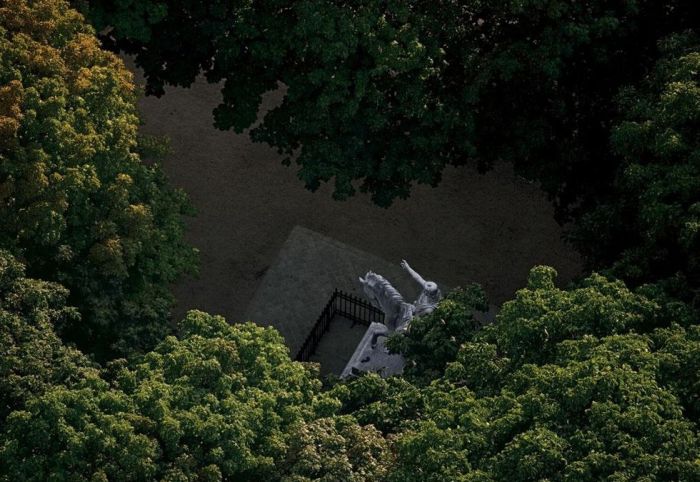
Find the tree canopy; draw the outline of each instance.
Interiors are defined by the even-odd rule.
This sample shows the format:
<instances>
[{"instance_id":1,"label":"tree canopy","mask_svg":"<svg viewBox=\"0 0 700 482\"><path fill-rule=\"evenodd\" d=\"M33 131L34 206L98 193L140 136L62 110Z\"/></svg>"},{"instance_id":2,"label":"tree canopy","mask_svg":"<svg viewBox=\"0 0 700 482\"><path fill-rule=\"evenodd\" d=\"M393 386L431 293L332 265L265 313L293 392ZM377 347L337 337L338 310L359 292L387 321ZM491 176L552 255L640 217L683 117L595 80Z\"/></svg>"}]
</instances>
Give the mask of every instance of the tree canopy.
<instances>
[{"instance_id":1,"label":"tree canopy","mask_svg":"<svg viewBox=\"0 0 700 482\"><path fill-rule=\"evenodd\" d=\"M697 458L699 448L698 429L700 331L695 314L682 303L670 301L651 288L632 293L623 283L594 274L572 289L564 290L554 287L555 270L540 266L531 271L528 286L518 292L515 299L505 303L494 324L464 329L464 340L446 367L444 375L427 382L419 377L384 380L372 374L332 390L343 402L343 410L353 414L363 423L374 423L393 436L396 461L387 480L398 481L511 480L693 480L700 475ZM452 342L432 335L422 339L409 330L413 344L426 343L425 350ZM457 298L444 302L439 309L453 313L460 308L469 313L471 305ZM406 355L420 370L424 352L410 345ZM437 333L445 330L437 320L431 320ZM409 389L410 378L419 382Z\"/></svg>"},{"instance_id":2,"label":"tree canopy","mask_svg":"<svg viewBox=\"0 0 700 482\"><path fill-rule=\"evenodd\" d=\"M27 365L19 369L6 365L20 355L2 362L2 431L0 435L0 476L5 480L60 480L70 473L70 480L318 480L375 480L387 471L388 444L375 428L359 426L352 416L329 418L341 403L321 391L317 368L292 361L278 331L249 323L230 325L223 318L191 311L179 326L179 338L168 337L151 352L131 362L115 360L99 371L91 368L76 350L65 348L51 330L47 320L41 320L43 333L26 335L31 327L18 322L5 326L3 310L3 347L9 336L15 337L10 354L21 353ZM43 284L32 280L16 278L16 285ZM3 301L21 296L12 292L3 296ZM62 294L61 287L49 286ZM38 347L43 351L29 353Z\"/></svg>"},{"instance_id":3,"label":"tree canopy","mask_svg":"<svg viewBox=\"0 0 700 482\"><path fill-rule=\"evenodd\" d=\"M68 294L66 289L57 284L26 278L23 266L6 251L0 249L0 346L2 350L0 360L0 423L11 411L23 409L28 401L56 385L74 386L97 374L96 366L78 350L65 346L54 332L53 327L79 315L75 309L64 305Z\"/></svg>"},{"instance_id":4,"label":"tree canopy","mask_svg":"<svg viewBox=\"0 0 700 482\"><path fill-rule=\"evenodd\" d=\"M656 41L668 33L692 27L700 12L694 0L571 1L567 0L510 1L445 1L365 0L357 2L317 1L196 2L191 0L130 2L77 1L99 29L112 28L104 38L108 45L134 53L148 80L148 92L161 95L165 84L190 86L200 72L213 82L224 81L221 104L214 110L215 126L240 132L255 122L263 93L284 85L287 91L282 105L267 113L251 134L254 140L266 142L300 165L298 175L312 191L323 181L335 180L335 198L342 199L359 190L370 193L377 204L387 206L397 197L406 198L414 182L437 185L445 165L473 162L485 168L497 159L512 160L525 175L539 179L562 208L571 207L584 196L588 201L608 188L617 165L606 142L617 113L612 100L621 86L637 83L656 56Z\"/></svg>"},{"instance_id":5,"label":"tree canopy","mask_svg":"<svg viewBox=\"0 0 700 482\"><path fill-rule=\"evenodd\" d=\"M167 331L167 318L172 299L168 285L194 266L194 250L182 241L182 214L190 212L183 194L169 187L159 166L143 164L136 153L138 120L132 76L116 56L101 49L92 29L77 12L61 1L34 2L11 0L0 5L0 197L0 245L25 261L29 275L62 284L70 291L69 303L77 307L83 316L69 319L57 326L64 337L78 342L83 349L105 356L153 346Z\"/></svg>"},{"instance_id":6,"label":"tree canopy","mask_svg":"<svg viewBox=\"0 0 700 482\"><path fill-rule=\"evenodd\" d=\"M134 86L121 61L101 49L93 29L63 0L6 0L0 10L0 480L325 481L489 481L700 480L700 327L693 295L698 286L700 43L692 30L663 37L657 60L656 39L693 21L693 1L568 2L563 0L436 2L286 2L94 1L84 6L100 29L110 25L119 45L137 49L154 93L167 82L189 84L201 69L213 80L226 79L223 102L215 112L217 125L240 130L252 124L263 92L285 82L288 96L252 133L300 160L302 177L310 187L336 176L336 197L348 195L356 178L383 205L407 193L412 181L436 182L446 162L510 160L539 177L562 203L600 191L607 196L584 214L573 237L592 262L607 270L586 275L567 288L557 287L554 268L533 267L525 287L502 305L494 323L482 323L474 313L489 306L478 284L453 290L432 314L414 319L407 333L390 339L389 347L407 358L405 374L384 379L375 374L322 384L317 364L293 362L278 331L191 310L172 332L168 329L169 283L193 266L194 251L183 243L181 214L188 211L183 194L169 187L157 165L141 163L139 152L163 150L158 140L138 141Z\"/></svg>"},{"instance_id":7,"label":"tree canopy","mask_svg":"<svg viewBox=\"0 0 700 482\"><path fill-rule=\"evenodd\" d=\"M664 55L640 85L624 88L616 98L624 117L612 129L612 149L623 161L610 196L584 216L573 237L579 249L587 255L592 265L598 268L612 266L612 273L636 284L678 276L695 291L687 296L700 306L700 41L696 33L688 31L664 39L659 45Z\"/></svg>"},{"instance_id":8,"label":"tree canopy","mask_svg":"<svg viewBox=\"0 0 700 482\"><path fill-rule=\"evenodd\" d=\"M691 309L647 287L633 293L620 282L593 275L567 291L554 287L555 270L541 266L532 270L528 285L504 306L495 323L483 326L463 322L464 340L453 355L442 357L446 367L440 375L428 364L432 379L419 376L422 353L414 349L405 356L417 362L413 374L383 379L372 373L323 391L315 365L293 362L277 330L248 323L230 325L223 318L193 311L179 324L179 337L167 337L153 351L130 360L115 360L100 369L74 349L67 347L52 333L51 322L76 312L65 304L65 290L58 285L25 278L22 266L5 252L0 252L0 298L3 350L11 354L0 367L2 406L0 440L0 478L11 480L44 480L70 474L72 480L244 480L323 481L584 480L695 480L698 476L700 394L700 329ZM440 306L443 314L457 319L473 309L475 298L464 294L458 291ZM425 339L426 344L450 343L449 332L440 327Z\"/></svg>"}]
</instances>

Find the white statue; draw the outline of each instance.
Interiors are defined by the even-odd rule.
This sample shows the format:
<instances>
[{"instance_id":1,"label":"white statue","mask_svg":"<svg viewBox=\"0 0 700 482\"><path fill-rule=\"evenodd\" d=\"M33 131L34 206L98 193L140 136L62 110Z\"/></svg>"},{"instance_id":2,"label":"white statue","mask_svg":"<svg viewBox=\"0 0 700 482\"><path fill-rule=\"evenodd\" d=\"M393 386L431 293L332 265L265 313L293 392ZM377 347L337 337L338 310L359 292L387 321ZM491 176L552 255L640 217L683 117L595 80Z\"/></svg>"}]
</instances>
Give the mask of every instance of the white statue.
<instances>
[{"instance_id":1,"label":"white statue","mask_svg":"<svg viewBox=\"0 0 700 482\"><path fill-rule=\"evenodd\" d=\"M387 336L393 332L404 332L408 327L413 317L428 314L434 310L442 296L437 284L431 281L426 281L415 271L409 265L406 261L402 260L401 265L421 286L422 290L419 296L413 303L406 303L400 293L383 277L371 271L367 272L364 278L360 277L359 279L367 296L372 303L383 311L385 315L384 323L386 327L385 331L374 333L371 345L375 348L378 336Z\"/></svg>"},{"instance_id":2,"label":"white statue","mask_svg":"<svg viewBox=\"0 0 700 482\"><path fill-rule=\"evenodd\" d=\"M401 267L405 269L422 288L422 290L418 298L413 302L414 310L413 316L419 316L431 313L442 298L442 294L435 282L424 280L417 272L410 267L406 260L402 260Z\"/></svg>"}]
</instances>

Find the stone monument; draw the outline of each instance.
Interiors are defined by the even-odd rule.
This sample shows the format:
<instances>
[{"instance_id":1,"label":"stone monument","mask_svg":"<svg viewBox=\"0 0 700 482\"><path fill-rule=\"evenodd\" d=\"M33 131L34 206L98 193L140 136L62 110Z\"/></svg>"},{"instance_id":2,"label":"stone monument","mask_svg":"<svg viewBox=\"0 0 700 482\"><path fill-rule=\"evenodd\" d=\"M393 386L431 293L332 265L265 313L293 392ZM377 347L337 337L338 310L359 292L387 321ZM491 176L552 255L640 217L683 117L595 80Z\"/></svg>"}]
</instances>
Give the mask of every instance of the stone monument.
<instances>
[{"instance_id":1,"label":"stone monument","mask_svg":"<svg viewBox=\"0 0 700 482\"><path fill-rule=\"evenodd\" d=\"M401 333L407 330L412 319L416 316L420 316L431 313L442 298L442 293L435 282L425 280L403 259L401 265L421 287L421 293L413 303L406 303L400 293L381 275L368 271L364 278L360 277L359 280L367 297L371 303L384 312L385 316L384 323L372 323L363 337L341 375L342 378L369 371L379 372L382 376L386 376L402 373L404 365L404 359L400 355L390 354L384 345L384 340L392 333L396 332Z\"/></svg>"}]
</instances>

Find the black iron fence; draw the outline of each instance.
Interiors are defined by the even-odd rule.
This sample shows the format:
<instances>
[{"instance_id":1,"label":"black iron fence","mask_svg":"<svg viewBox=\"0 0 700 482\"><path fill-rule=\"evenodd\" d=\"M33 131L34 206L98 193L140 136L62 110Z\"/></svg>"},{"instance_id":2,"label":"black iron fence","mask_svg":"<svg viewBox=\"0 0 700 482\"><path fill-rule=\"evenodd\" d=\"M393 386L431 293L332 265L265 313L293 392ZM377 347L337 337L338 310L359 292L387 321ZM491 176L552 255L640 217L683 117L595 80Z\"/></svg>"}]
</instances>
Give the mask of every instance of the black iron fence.
<instances>
[{"instance_id":1,"label":"black iron fence","mask_svg":"<svg viewBox=\"0 0 700 482\"><path fill-rule=\"evenodd\" d=\"M308 361L313 354L326 331L328 331L331 322L336 315L340 315L353 321L353 324L358 323L368 327L372 322L377 322L382 323L384 319L384 313L370 303L355 296L341 291L336 288L333 293L303 344L297 353L295 359L298 361Z\"/></svg>"}]
</instances>

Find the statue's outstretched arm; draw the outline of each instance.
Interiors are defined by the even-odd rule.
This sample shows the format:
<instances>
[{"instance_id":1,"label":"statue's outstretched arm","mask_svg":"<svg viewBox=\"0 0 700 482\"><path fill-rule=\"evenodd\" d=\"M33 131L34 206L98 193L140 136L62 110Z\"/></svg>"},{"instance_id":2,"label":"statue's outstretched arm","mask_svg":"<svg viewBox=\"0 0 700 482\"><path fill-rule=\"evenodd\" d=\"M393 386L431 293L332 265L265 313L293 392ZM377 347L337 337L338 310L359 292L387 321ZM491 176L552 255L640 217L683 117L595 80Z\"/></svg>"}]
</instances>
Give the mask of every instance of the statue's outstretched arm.
<instances>
[{"instance_id":1,"label":"statue's outstretched arm","mask_svg":"<svg viewBox=\"0 0 700 482\"><path fill-rule=\"evenodd\" d=\"M423 279L416 271L412 269L408 263L407 264L406 260L402 260L401 265L401 267L405 269L414 279L415 281L421 285L421 287L425 288L426 280Z\"/></svg>"}]
</instances>

